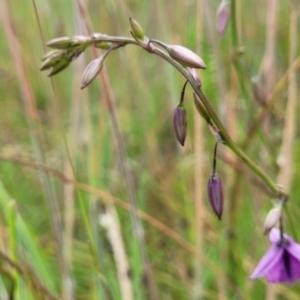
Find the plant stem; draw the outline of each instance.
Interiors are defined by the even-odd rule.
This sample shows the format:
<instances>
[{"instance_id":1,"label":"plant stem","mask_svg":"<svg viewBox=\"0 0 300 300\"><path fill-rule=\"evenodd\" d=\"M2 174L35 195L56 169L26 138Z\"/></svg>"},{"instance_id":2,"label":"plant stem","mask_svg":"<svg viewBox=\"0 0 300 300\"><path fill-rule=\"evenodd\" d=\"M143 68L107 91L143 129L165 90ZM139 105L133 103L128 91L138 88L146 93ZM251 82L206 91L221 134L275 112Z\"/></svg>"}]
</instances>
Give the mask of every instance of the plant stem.
<instances>
[{"instance_id":1,"label":"plant stem","mask_svg":"<svg viewBox=\"0 0 300 300\"><path fill-rule=\"evenodd\" d=\"M236 144L231 138L216 113L210 102L206 96L201 88L196 83L194 79L188 71L179 63L170 57L168 53L158 48L153 46L153 51L149 52L162 58L169 63L179 71L187 80L203 104L216 127L221 138L225 145L226 145L263 181L270 190L272 194L280 199L285 193L278 189L276 185L265 172L250 159ZM110 36L103 34L95 34L87 43L88 45L103 42L118 43L123 45L121 46L125 46L129 44L140 46L133 38L122 37L114 36ZM235 34L234 40L237 42L237 34ZM235 8L235 4L233 0L232 3L234 10ZM161 45L165 43L160 42ZM158 43L157 39L155 42Z\"/></svg>"},{"instance_id":2,"label":"plant stem","mask_svg":"<svg viewBox=\"0 0 300 300\"><path fill-rule=\"evenodd\" d=\"M232 45L235 51L238 44L238 40L236 16L236 2L235 0L231 0L231 21L232 39Z\"/></svg>"}]
</instances>

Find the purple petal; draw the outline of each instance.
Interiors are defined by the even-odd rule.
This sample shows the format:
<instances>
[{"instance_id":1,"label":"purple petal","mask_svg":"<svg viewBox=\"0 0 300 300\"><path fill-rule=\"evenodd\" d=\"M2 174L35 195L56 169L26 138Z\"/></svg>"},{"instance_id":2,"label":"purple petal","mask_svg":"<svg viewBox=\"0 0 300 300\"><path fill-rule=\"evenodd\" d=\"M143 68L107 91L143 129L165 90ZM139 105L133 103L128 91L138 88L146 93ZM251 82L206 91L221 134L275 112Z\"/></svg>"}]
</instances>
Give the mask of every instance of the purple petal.
<instances>
[{"instance_id":1,"label":"purple petal","mask_svg":"<svg viewBox=\"0 0 300 300\"><path fill-rule=\"evenodd\" d=\"M267 274L265 276L268 281L272 283L280 283L278 282L287 283L293 283L297 281L300 277L300 264L299 260L292 255L285 248L281 258L276 264L271 267L273 268L268 268Z\"/></svg>"},{"instance_id":2,"label":"purple petal","mask_svg":"<svg viewBox=\"0 0 300 300\"><path fill-rule=\"evenodd\" d=\"M284 248L294 257L300 261L300 245L293 241L290 241L289 239L289 244Z\"/></svg>"},{"instance_id":3,"label":"purple petal","mask_svg":"<svg viewBox=\"0 0 300 300\"><path fill-rule=\"evenodd\" d=\"M280 234L280 230L276 229L278 228L273 228L270 232L269 234L269 238L272 244L278 244L276 243L280 242L281 238ZM286 240L291 243L295 243L293 239L289 236L286 234L283 235Z\"/></svg>"},{"instance_id":4,"label":"purple petal","mask_svg":"<svg viewBox=\"0 0 300 300\"><path fill-rule=\"evenodd\" d=\"M277 228L273 228L270 232L269 234L269 238L271 242L271 243L275 244L279 242L280 240L280 232Z\"/></svg>"},{"instance_id":5,"label":"purple petal","mask_svg":"<svg viewBox=\"0 0 300 300\"><path fill-rule=\"evenodd\" d=\"M281 260L284 250L284 248L276 245L272 245L269 249L261 259L250 277L250 279L255 279L260 277L265 276L269 273L269 270L273 268Z\"/></svg>"}]
</instances>

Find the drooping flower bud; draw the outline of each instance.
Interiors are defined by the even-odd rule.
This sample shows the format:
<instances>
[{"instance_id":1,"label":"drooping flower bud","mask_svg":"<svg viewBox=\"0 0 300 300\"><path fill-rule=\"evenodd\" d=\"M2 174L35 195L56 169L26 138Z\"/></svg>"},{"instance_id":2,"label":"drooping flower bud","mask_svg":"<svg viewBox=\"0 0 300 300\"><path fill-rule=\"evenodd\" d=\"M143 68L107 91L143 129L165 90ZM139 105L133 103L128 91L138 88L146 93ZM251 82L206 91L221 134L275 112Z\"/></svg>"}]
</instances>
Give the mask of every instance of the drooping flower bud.
<instances>
[{"instance_id":1,"label":"drooping flower bud","mask_svg":"<svg viewBox=\"0 0 300 300\"><path fill-rule=\"evenodd\" d=\"M214 212L220 220L222 215L223 209L223 188L221 180L216 176L218 175L211 175L208 182L208 195L210 204Z\"/></svg>"},{"instance_id":2,"label":"drooping flower bud","mask_svg":"<svg viewBox=\"0 0 300 300\"><path fill-rule=\"evenodd\" d=\"M187 134L187 113L185 108L183 105L179 105L174 109L173 116L173 126L176 138L181 145L184 146L185 139Z\"/></svg>"},{"instance_id":3,"label":"drooping flower bud","mask_svg":"<svg viewBox=\"0 0 300 300\"><path fill-rule=\"evenodd\" d=\"M60 38L56 38L52 39L46 43L47 46L52 48L59 49L66 49L70 47L71 45L71 39L68 37L58 37Z\"/></svg>"},{"instance_id":4,"label":"drooping flower bud","mask_svg":"<svg viewBox=\"0 0 300 300\"><path fill-rule=\"evenodd\" d=\"M230 16L230 11L229 4L228 0L222 0L217 10L217 19L216 24L217 32L221 35L223 35L227 27Z\"/></svg>"},{"instance_id":5,"label":"drooping flower bud","mask_svg":"<svg viewBox=\"0 0 300 300\"><path fill-rule=\"evenodd\" d=\"M101 57L94 60L89 63L84 72L82 76L81 85L81 89L83 89L90 84L93 80L100 72L103 66L103 56L101 56Z\"/></svg>"},{"instance_id":6,"label":"drooping flower bud","mask_svg":"<svg viewBox=\"0 0 300 300\"><path fill-rule=\"evenodd\" d=\"M282 209L282 205L277 205L277 206L271 209L268 214L265 220L264 225L264 234L270 233L268 232L276 225L279 220L281 216Z\"/></svg>"},{"instance_id":7,"label":"drooping flower bud","mask_svg":"<svg viewBox=\"0 0 300 300\"><path fill-rule=\"evenodd\" d=\"M142 28L138 22L137 21L130 17L129 19L132 32L136 38L141 39L139 40L143 40L144 38L144 32Z\"/></svg>"},{"instance_id":8,"label":"drooping flower bud","mask_svg":"<svg viewBox=\"0 0 300 300\"><path fill-rule=\"evenodd\" d=\"M189 49L185 47L178 45L168 45L167 51L168 51L170 56L174 59L179 62L184 66L193 68L198 69L206 69L206 66L202 59L195 53Z\"/></svg>"}]
</instances>

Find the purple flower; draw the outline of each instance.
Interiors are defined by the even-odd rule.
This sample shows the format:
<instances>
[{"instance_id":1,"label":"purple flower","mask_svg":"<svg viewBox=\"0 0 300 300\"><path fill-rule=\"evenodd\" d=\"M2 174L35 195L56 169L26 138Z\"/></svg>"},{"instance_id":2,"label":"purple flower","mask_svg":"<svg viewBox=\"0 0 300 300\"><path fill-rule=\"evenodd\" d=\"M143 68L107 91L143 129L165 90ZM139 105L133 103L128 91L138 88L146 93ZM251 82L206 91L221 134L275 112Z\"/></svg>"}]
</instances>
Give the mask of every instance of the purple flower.
<instances>
[{"instance_id":1,"label":"purple flower","mask_svg":"<svg viewBox=\"0 0 300 300\"><path fill-rule=\"evenodd\" d=\"M281 240L280 230L273 228L270 233L269 236L272 245L262 258L258 264L254 271L250 277L252 279L256 279L261 277L265 277L269 282L274 283L295 283L300 277L300 245L295 242L290 236L284 234L284 238L285 239Z\"/></svg>"}]
</instances>

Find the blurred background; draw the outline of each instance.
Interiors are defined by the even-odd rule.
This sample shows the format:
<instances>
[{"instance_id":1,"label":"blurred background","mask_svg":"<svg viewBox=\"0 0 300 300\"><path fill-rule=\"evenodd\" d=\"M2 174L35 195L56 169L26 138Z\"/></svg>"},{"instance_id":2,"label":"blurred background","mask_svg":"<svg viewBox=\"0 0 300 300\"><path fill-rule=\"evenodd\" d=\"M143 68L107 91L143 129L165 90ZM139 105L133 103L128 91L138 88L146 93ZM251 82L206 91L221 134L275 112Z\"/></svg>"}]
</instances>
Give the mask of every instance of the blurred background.
<instances>
[{"instance_id":1,"label":"blurred background","mask_svg":"<svg viewBox=\"0 0 300 300\"><path fill-rule=\"evenodd\" d=\"M271 178L289 193L289 213L284 215L285 231L300 242L299 219L300 138L296 130L299 126L297 72L300 66L299 50L299 2L274 0L256 1L231 0L226 7L230 12L227 27L222 35L217 30L217 23L228 19L220 18L220 0L149 1L123 0L52 0L14 1L2 0L0 4L0 89L1 93L0 144L0 299L117 299L269 299L299 299L300 285L270 285L264 279L253 281L248 278L271 243L263 234L264 219L276 200L261 181L225 146L219 145L217 171L224 185L224 212L221 222L213 213L207 198L207 184L211 171L215 138L194 107L192 89L187 85L185 100L188 117L188 134L184 148L176 141L172 126L173 110L179 101L184 79L175 69L160 58L130 45L112 52L105 61L105 68L87 89L80 90L82 73L95 54L89 48L64 71L51 78L39 70L42 56L49 50L45 48L46 41L59 36L89 35L93 32L130 37L130 16L140 23L148 37L161 40L166 43L184 45L199 54L208 68L199 72L204 90L232 138Z\"/></svg>"}]
</instances>

